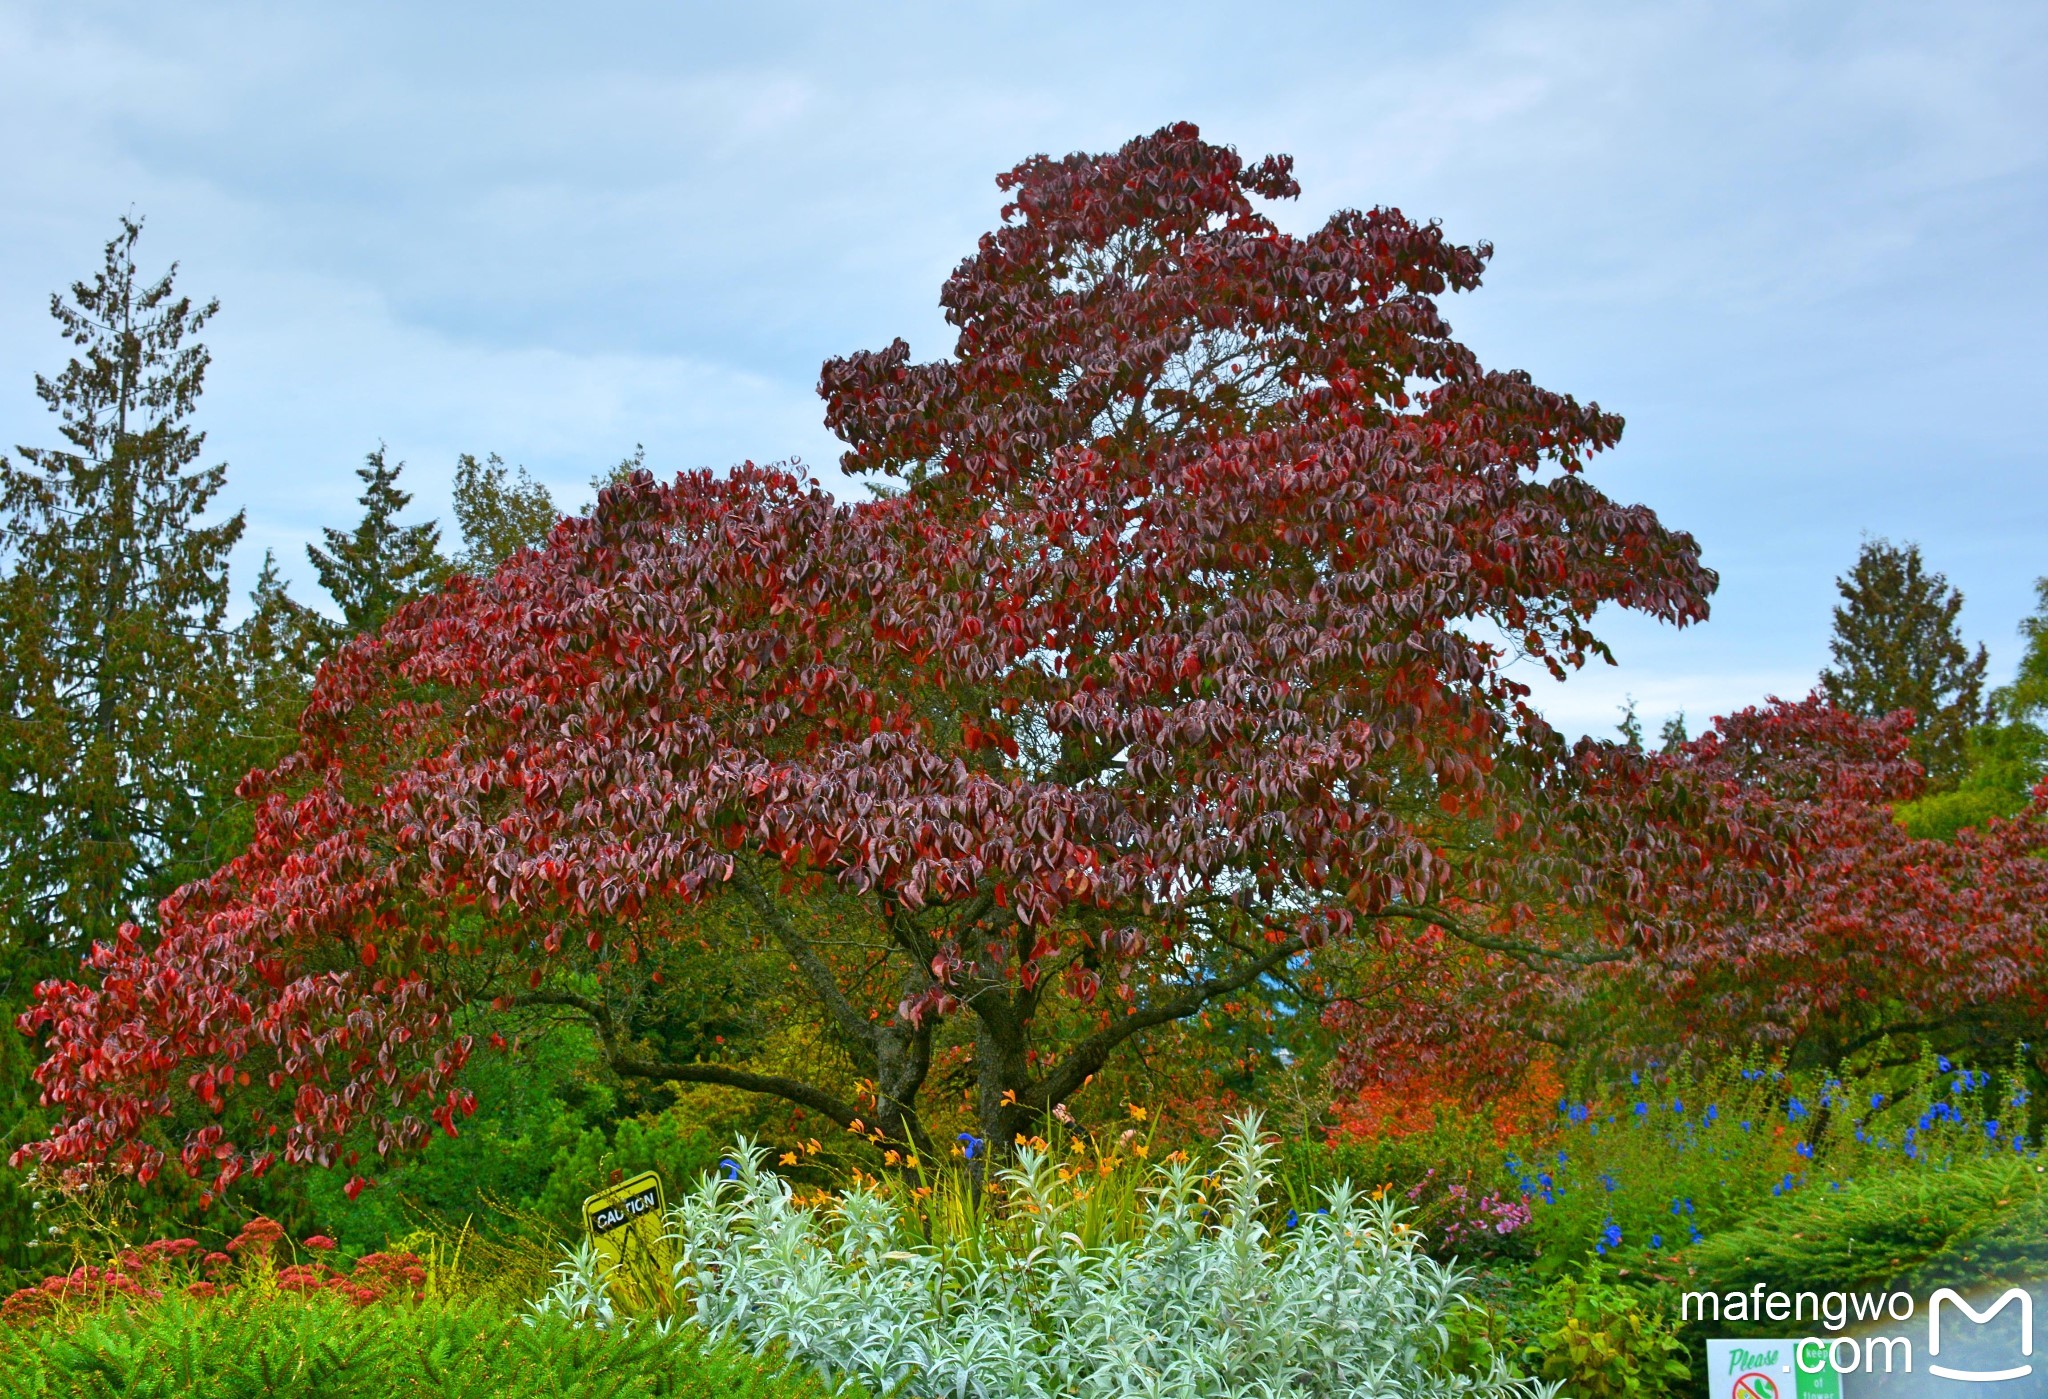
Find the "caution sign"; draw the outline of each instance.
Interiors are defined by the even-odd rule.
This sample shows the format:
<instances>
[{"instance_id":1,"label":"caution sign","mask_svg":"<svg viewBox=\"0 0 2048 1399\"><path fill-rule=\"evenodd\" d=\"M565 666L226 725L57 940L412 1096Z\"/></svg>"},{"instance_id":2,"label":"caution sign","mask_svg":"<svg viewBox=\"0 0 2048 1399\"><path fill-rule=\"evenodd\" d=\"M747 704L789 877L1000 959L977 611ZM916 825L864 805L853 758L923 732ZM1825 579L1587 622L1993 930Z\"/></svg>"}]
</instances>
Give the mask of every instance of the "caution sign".
<instances>
[{"instance_id":1,"label":"caution sign","mask_svg":"<svg viewBox=\"0 0 2048 1399\"><path fill-rule=\"evenodd\" d=\"M616 1302L629 1312L645 1315L668 1310L673 1250L666 1238L665 1198L659 1174L649 1170L584 1199L583 1219Z\"/></svg>"},{"instance_id":2,"label":"caution sign","mask_svg":"<svg viewBox=\"0 0 2048 1399\"><path fill-rule=\"evenodd\" d=\"M1841 1399L1841 1378L1827 1359L1826 1347L1809 1347L1808 1367L1819 1367L1811 1370L1795 1365L1795 1343L1791 1340L1733 1340L1709 1339L1708 1344L1709 1399Z\"/></svg>"}]
</instances>

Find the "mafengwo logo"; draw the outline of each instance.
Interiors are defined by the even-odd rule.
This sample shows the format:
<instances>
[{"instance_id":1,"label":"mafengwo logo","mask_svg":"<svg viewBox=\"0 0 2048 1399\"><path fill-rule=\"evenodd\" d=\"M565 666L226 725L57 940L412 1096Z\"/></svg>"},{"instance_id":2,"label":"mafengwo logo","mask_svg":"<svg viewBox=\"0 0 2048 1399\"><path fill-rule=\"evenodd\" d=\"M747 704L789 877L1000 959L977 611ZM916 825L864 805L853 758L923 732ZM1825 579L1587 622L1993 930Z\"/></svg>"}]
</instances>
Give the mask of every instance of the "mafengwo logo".
<instances>
[{"instance_id":1,"label":"mafengwo logo","mask_svg":"<svg viewBox=\"0 0 2048 1399\"><path fill-rule=\"evenodd\" d=\"M2032 1374L2033 1334L2032 1297L2025 1289L2013 1286L1982 1312L1952 1289L1940 1289L1933 1294L1929 1304L1929 1373L1944 1378L1969 1382L1989 1383L2027 1378ZM1987 1324L2009 1305L2017 1303L2019 1318L2019 1357L2022 1363L1995 1370L1956 1368L1935 1362L1941 1351L1944 1302L1965 1314L1972 1323Z\"/></svg>"},{"instance_id":2,"label":"mafengwo logo","mask_svg":"<svg viewBox=\"0 0 2048 1399\"><path fill-rule=\"evenodd\" d=\"M1909 1294L1764 1294L1688 1294L1688 1312L1705 1319L1716 1299L1722 1304L1719 1319L1813 1320L1831 1334L1764 1340L1708 1340L1709 1399L1843 1399L1868 1393L1889 1395L1982 1394L1987 1399L2022 1399L2041 1391L2034 1378L2033 1295L2017 1285L1992 1295L1988 1290L1971 1298L1947 1287L1933 1292L1922 1309ZM1923 1317L1925 1350L1915 1354Z\"/></svg>"}]
</instances>

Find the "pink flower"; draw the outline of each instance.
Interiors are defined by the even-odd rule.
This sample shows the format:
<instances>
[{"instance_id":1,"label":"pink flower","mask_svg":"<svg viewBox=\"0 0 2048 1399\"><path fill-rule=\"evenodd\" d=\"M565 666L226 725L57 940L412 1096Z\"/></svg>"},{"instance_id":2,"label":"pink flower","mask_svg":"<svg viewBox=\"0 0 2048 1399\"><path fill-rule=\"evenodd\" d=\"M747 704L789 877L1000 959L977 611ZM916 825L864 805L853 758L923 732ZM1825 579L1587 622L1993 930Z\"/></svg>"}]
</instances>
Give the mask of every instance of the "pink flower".
<instances>
[{"instance_id":1,"label":"pink flower","mask_svg":"<svg viewBox=\"0 0 2048 1399\"><path fill-rule=\"evenodd\" d=\"M332 1251L337 1245L333 1239L322 1234L317 1234L307 1237L304 1241L305 1247L320 1251Z\"/></svg>"}]
</instances>

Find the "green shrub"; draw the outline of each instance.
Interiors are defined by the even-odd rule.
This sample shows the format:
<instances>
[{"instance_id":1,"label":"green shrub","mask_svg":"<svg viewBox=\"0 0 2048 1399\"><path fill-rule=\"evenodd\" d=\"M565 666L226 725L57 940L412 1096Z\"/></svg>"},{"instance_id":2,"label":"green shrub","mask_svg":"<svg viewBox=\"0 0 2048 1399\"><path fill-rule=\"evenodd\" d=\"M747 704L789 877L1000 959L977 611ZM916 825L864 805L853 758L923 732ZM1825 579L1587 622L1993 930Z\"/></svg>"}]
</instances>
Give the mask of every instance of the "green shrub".
<instances>
[{"instance_id":1,"label":"green shrub","mask_svg":"<svg viewBox=\"0 0 2048 1399\"><path fill-rule=\"evenodd\" d=\"M449 1399L497 1399L505 1395L600 1399L658 1395L695 1399L821 1399L825 1392L809 1375L776 1371L732 1348L706 1347L664 1336L580 1327L556 1318L521 1319L484 1303L360 1309L333 1298L298 1299L270 1294L208 1304L177 1297L143 1309L90 1316L69 1327L0 1328L0 1394L43 1399L227 1399L290 1393L303 1399L387 1399L391 1396L431 1395Z\"/></svg>"},{"instance_id":2,"label":"green shrub","mask_svg":"<svg viewBox=\"0 0 2048 1399\"><path fill-rule=\"evenodd\" d=\"M1708 1239L1760 1217L1775 1217L1780 1202L1843 1194L1889 1177L1937 1177L1973 1162L2032 1160L2025 1138L2025 1094L2015 1073L1999 1086L1989 1073L1958 1067L1928 1051L1906 1065L1886 1064L1883 1046L1859 1072L1791 1074L1771 1065L1733 1064L1700 1074L1684 1063L1663 1074L1641 1074L1560 1104L1561 1130L1508 1156L1508 1167L1533 1212L1528 1232L1551 1274L1586 1257L1636 1258L1697 1249Z\"/></svg>"},{"instance_id":3,"label":"green shrub","mask_svg":"<svg viewBox=\"0 0 2048 1399\"><path fill-rule=\"evenodd\" d=\"M2029 1199L2016 1192L2012 1206L2006 1207L1994 1198L1994 1212L1977 1226L1960 1231L1941 1251L1924 1262L1900 1282L1904 1290L1924 1296L1941 1287L1971 1288L2031 1284L2048 1275L2048 1193L2036 1193ZM2037 1161L2035 1186L2042 1189L2044 1167Z\"/></svg>"},{"instance_id":4,"label":"green shrub","mask_svg":"<svg viewBox=\"0 0 2048 1399\"><path fill-rule=\"evenodd\" d=\"M1234 1125L1212 1170L1182 1158L1147 1167L1142 1189L1028 1144L999 1179L1002 1206L934 1227L887 1192L859 1184L835 1200L805 1204L742 1143L728 1177L714 1174L683 1196L669 1218L678 1243L678 1312L715 1337L736 1337L757 1348L780 1345L828 1375L852 1375L886 1393L900 1387L973 1399L1120 1396L1143 1393L1354 1396L1399 1393L1418 1399L1496 1399L1539 1392L1497 1363L1479 1373L1446 1373L1447 1319L1460 1304L1461 1274L1429 1258L1393 1202L1332 1187L1320 1209L1293 1215L1270 1196L1272 1155L1253 1117ZM613 1321L606 1290L587 1246L565 1268L541 1309L597 1324Z\"/></svg>"},{"instance_id":5,"label":"green shrub","mask_svg":"<svg viewBox=\"0 0 2048 1399\"><path fill-rule=\"evenodd\" d=\"M1803 1191L1774 1200L1748 1220L1680 1252L1688 1287L1714 1291L1746 1289L1759 1282L1788 1291L1862 1290L1891 1283L2018 1212L2037 1208L2044 1178L2038 1159L2004 1154L1951 1164L1947 1169L1897 1171L1850 1181L1839 1188Z\"/></svg>"},{"instance_id":6,"label":"green shrub","mask_svg":"<svg viewBox=\"0 0 2048 1399\"><path fill-rule=\"evenodd\" d=\"M1392 1197L1410 1211L1406 1223L1423 1233L1429 1253L1441 1259L1520 1258L1528 1255L1530 1210L1514 1176L1504 1165L1500 1136L1486 1111L1462 1111L1447 1103L1434 1105L1428 1127L1398 1135L1339 1135L1328 1141L1289 1141L1280 1150L1286 1192L1297 1209L1311 1208L1318 1193L1341 1181Z\"/></svg>"},{"instance_id":7,"label":"green shrub","mask_svg":"<svg viewBox=\"0 0 2048 1399\"><path fill-rule=\"evenodd\" d=\"M1541 1379L1556 1383L1573 1399L1658 1399L1686 1388L1692 1380L1685 1347L1675 1334L1669 1318L1641 1291L1617 1281L1617 1274L1595 1263L1577 1275L1555 1281L1539 1295L1524 1320L1536 1333L1523 1354L1526 1368Z\"/></svg>"}]
</instances>

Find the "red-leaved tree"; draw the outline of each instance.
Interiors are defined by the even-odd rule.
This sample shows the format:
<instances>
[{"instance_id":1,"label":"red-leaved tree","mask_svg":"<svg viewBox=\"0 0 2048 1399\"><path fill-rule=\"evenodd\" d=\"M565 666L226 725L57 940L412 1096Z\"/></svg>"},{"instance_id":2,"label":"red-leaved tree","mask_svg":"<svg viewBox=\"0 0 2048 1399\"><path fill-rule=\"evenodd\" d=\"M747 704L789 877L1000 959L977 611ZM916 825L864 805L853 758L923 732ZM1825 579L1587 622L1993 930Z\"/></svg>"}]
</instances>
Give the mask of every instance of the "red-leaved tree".
<instances>
[{"instance_id":1,"label":"red-leaved tree","mask_svg":"<svg viewBox=\"0 0 2048 1399\"><path fill-rule=\"evenodd\" d=\"M1388 209L1340 213L1306 236L1283 234L1253 202L1298 194L1284 157L1249 164L1182 124L1101 155L1031 159L1003 176L1005 217L943 287L954 355L918 365L902 343L826 364L820 387L849 472L880 479L874 500L847 504L779 468L623 480L545 546L411 605L324 668L294 757L249 785L263 803L248 853L163 905L161 930L95 949L87 981L46 985L27 1021L50 1032L40 1080L62 1123L22 1155L54 1169L111 1161L147 1176L170 1149L217 1187L278 1160L332 1164L413 1147L471 1107L460 1082L472 1017L538 1005L586 1019L619 1075L756 1090L929 1152L920 1104L938 1048L966 1052L981 1136L1000 1145L1077 1091L1121 1047L1330 945L1402 940L1444 925L1462 864L1442 843L1485 811L1503 770L1541 770L1553 741L1503 670L1513 647L1563 673L1604 652L1589 620L1607 602L1680 624L1703 618L1713 581L1690 538L1599 492L1582 468L1620 435L1619 418L1479 364L1442 321L1434 298L1476 286L1487 254ZM664 1058L651 989L665 946L703 937L714 914L769 945L862 1085L698 1054Z\"/></svg>"},{"instance_id":2,"label":"red-leaved tree","mask_svg":"<svg viewBox=\"0 0 2048 1399\"><path fill-rule=\"evenodd\" d=\"M1997 1058L2048 1029L2048 783L2025 812L1944 841L1912 838L1891 808L1920 794L1925 775L1908 753L1914 715L1904 710L1877 721L1836 709L1817 695L1797 703L1774 700L1717 722L1705 736L1665 755L1587 743L1551 777L1548 814L1486 854L1499 880L1487 905L1460 910L1470 920L1513 930L1513 942L1438 936L1409 942L1373 964L1374 986L1332 998L1325 1018L1345 1039L1339 1079L1392 1086L1424 1073L1457 1087L1502 1083L1546 1047L1619 1064L1692 1052L1784 1051L1805 1064L1829 1064L1888 1037L1925 1036L1947 1048Z\"/></svg>"}]
</instances>

